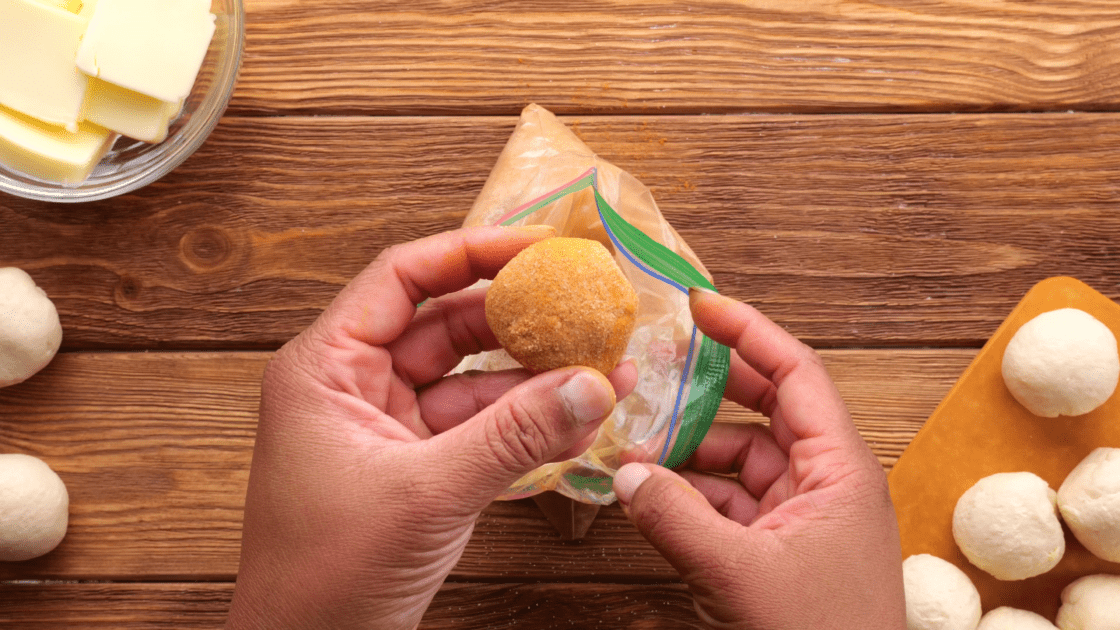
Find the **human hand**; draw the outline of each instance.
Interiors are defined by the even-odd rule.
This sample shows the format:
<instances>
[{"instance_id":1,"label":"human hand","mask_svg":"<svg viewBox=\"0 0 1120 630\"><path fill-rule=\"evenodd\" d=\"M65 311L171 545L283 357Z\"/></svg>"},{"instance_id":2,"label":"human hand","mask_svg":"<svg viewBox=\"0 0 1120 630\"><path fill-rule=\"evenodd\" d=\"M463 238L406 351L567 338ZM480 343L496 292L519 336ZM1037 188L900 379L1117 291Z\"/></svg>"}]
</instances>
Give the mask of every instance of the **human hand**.
<instances>
[{"instance_id":1,"label":"human hand","mask_svg":"<svg viewBox=\"0 0 1120 630\"><path fill-rule=\"evenodd\" d=\"M267 367L263 381L260 417L246 501L241 563L227 628L362 628L413 629L463 551L480 511L519 477L546 462L567 460L589 447L597 428L637 380L633 363L623 363L608 379L591 368L567 368L533 376L523 370L445 376L464 356L499 347L484 315L485 289L460 291L480 278L490 278L521 249L554 233L550 228L480 228L443 234L388 249L339 294L313 325L281 349Z\"/></svg>"},{"instance_id":2,"label":"human hand","mask_svg":"<svg viewBox=\"0 0 1120 630\"><path fill-rule=\"evenodd\" d=\"M817 354L751 307L718 294L693 289L689 298L695 323L708 337L732 348L732 366L724 397L769 416L770 428L760 424L715 424L680 474L649 464L626 464L615 474L614 490L627 515L650 543L670 561L690 588L699 617L713 628L784 630L896 630L906 628L899 533L882 467L861 437Z\"/></svg>"}]
</instances>

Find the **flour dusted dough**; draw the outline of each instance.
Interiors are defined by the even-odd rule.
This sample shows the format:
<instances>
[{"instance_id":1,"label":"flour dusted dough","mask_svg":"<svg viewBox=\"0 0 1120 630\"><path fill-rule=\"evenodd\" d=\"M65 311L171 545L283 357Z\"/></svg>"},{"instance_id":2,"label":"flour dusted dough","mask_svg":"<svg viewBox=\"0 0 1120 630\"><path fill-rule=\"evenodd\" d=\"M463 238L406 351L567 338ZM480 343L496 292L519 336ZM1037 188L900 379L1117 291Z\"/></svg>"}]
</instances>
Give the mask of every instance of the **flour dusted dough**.
<instances>
[{"instance_id":1,"label":"flour dusted dough","mask_svg":"<svg viewBox=\"0 0 1120 630\"><path fill-rule=\"evenodd\" d=\"M954 510L952 529L955 541L970 562L1001 580L1020 580L1042 574L1054 567L1065 553L1065 541L1056 506L1056 494L1043 479L1030 472L995 473L980 480L960 497Z\"/></svg>"},{"instance_id":2,"label":"flour dusted dough","mask_svg":"<svg viewBox=\"0 0 1120 630\"><path fill-rule=\"evenodd\" d=\"M0 561L23 561L43 555L55 548L62 541L67 529L69 500L65 485L55 472L44 462L33 456L22 454L2 454L0 458Z\"/></svg>"},{"instance_id":3,"label":"flour dusted dough","mask_svg":"<svg viewBox=\"0 0 1120 630\"><path fill-rule=\"evenodd\" d=\"M966 574L954 565L940 558L927 554L909 556L903 563L903 568L907 623L907 630L975 630L980 619L982 610L978 591Z\"/></svg>"},{"instance_id":4,"label":"flour dusted dough","mask_svg":"<svg viewBox=\"0 0 1120 630\"><path fill-rule=\"evenodd\" d=\"M1003 355L1002 372L1006 384L1015 399L1035 415L1049 417L1083 415L1100 406L1110 398L1120 379L1120 357L1115 336L1104 324L1086 312L1070 307L1041 314L1026 323L1014 334Z\"/></svg>"},{"instance_id":5,"label":"flour dusted dough","mask_svg":"<svg viewBox=\"0 0 1120 630\"><path fill-rule=\"evenodd\" d=\"M1062 604L1057 616L1057 625L1062 630L1120 630L1120 576L1114 575L1097 574L1083 577L1069 584L1063 591L1061 596Z\"/></svg>"},{"instance_id":6,"label":"flour dusted dough","mask_svg":"<svg viewBox=\"0 0 1120 630\"><path fill-rule=\"evenodd\" d=\"M1030 611L1003 606L991 610L982 617L976 630L1058 630L1055 625L1042 616Z\"/></svg>"},{"instance_id":7,"label":"flour dusted dough","mask_svg":"<svg viewBox=\"0 0 1120 630\"><path fill-rule=\"evenodd\" d=\"M22 382L46 366L58 351L62 337L62 330L55 306L43 291L26 272L14 267L0 268L0 388Z\"/></svg>"},{"instance_id":8,"label":"flour dusted dough","mask_svg":"<svg viewBox=\"0 0 1120 630\"><path fill-rule=\"evenodd\" d=\"M1113 562L1120 562L1120 448L1108 448L1102 447L1094 450L1071 471L1058 490L1058 506L1065 521L1077 539L1092 553L1102 559Z\"/></svg>"}]
</instances>

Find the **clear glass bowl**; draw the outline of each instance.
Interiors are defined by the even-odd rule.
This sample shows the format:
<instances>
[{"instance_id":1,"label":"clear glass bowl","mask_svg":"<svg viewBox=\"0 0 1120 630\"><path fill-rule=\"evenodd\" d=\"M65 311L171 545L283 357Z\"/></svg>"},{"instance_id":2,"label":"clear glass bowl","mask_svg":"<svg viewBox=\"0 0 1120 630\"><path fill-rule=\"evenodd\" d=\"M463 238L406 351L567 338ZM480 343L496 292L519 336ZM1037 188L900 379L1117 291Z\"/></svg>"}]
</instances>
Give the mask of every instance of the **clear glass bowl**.
<instances>
[{"instance_id":1,"label":"clear glass bowl","mask_svg":"<svg viewBox=\"0 0 1120 630\"><path fill-rule=\"evenodd\" d=\"M127 193L152 183L185 161L205 140L221 118L232 94L240 66L245 37L244 7L242 0L211 0L211 12L216 15L216 29L191 93L185 102L181 114L170 126L166 140L156 145L120 137L106 156L94 169L90 177L80 185L66 185L43 181L0 165L0 191L30 199L68 203L95 201Z\"/></svg>"}]
</instances>

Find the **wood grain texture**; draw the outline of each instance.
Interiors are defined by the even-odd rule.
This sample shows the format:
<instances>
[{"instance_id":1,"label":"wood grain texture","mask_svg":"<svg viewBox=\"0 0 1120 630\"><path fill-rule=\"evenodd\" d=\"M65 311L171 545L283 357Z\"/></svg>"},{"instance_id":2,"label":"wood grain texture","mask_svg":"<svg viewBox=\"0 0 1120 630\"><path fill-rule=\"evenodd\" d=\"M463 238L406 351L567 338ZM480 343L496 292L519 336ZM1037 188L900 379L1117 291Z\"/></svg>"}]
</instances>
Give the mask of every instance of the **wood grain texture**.
<instances>
[{"instance_id":1,"label":"wood grain texture","mask_svg":"<svg viewBox=\"0 0 1120 630\"><path fill-rule=\"evenodd\" d=\"M157 629L174 630L217 629L223 626L233 593L233 583L164 583L160 584L56 583L25 582L21 583L0 583L0 626L21 630L56 630L62 628L116 629Z\"/></svg>"},{"instance_id":2,"label":"wood grain texture","mask_svg":"<svg viewBox=\"0 0 1120 630\"><path fill-rule=\"evenodd\" d=\"M498 2L380 2L375 5L348 0L302 3L289 0L249 0L245 61L231 110L239 114L309 113L360 114L511 114L533 101L563 113L660 113L1022 110L1115 109L1120 94L1120 17L1112 0L1051 0L1043 3L1008 0L742 0L702 0L685 4L664 0L616 0L575 5L549 0Z\"/></svg>"},{"instance_id":3,"label":"wood grain texture","mask_svg":"<svg viewBox=\"0 0 1120 630\"><path fill-rule=\"evenodd\" d=\"M979 347L1032 284L1051 275L1074 275L1112 298L1120 297L1118 247L1120 192L1120 114L997 115L581 117L566 120L598 152L650 185L665 215L709 266L721 291L751 302L800 337L819 347L925 345ZM165 179L135 194L74 209L0 197L0 264L26 268L59 305L68 349L274 349L308 325L344 284L385 247L459 226L512 129L515 118L289 118L226 118L202 150Z\"/></svg>"},{"instance_id":4,"label":"wood grain texture","mask_svg":"<svg viewBox=\"0 0 1120 630\"><path fill-rule=\"evenodd\" d=\"M704 628L697 619L688 590L681 584L511 584L446 583L436 595L420 626L421 630L547 630L577 627L590 630L679 630ZM233 591L233 583L141 583L137 584L43 583L0 584L0 625L15 630L56 630L60 628L119 629L217 630L223 626Z\"/></svg>"},{"instance_id":5,"label":"wood grain texture","mask_svg":"<svg viewBox=\"0 0 1120 630\"><path fill-rule=\"evenodd\" d=\"M60 355L48 368L25 383L0 390L0 452L24 452L43 458L66 482L71 497L70 524L67 536L56 551L26 563L0 563L0 579L133 580L232 580L237 569L242 509L255 429L260 377L269 353L69 353ZM524 581L577 579L624 582L673 579L676 573L636 532L616 505L603 508L584 541L563 542L530 500L491 504L480 518L473 537L453 575L454 580ZM862 432L888 469L973 356L973 350L832 350L822 353ZM725 422L757 422L759 416L726 404L716 419Z\"/></svg>"}]
</instances>

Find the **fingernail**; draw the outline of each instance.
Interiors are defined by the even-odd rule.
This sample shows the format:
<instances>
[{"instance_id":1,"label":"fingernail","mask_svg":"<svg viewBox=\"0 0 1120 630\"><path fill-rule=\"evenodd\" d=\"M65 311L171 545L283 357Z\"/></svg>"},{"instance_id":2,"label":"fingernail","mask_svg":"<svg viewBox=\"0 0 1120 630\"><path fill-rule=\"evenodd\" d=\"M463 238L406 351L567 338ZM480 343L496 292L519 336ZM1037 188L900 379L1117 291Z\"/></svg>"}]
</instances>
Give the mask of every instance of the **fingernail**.
<instances>
[{"instance_id":1,"label":"fingernail","mask_svg":"<svg viewBox=\"0 0 1120 630\"><path fill-rule=\"evenodd\" d=\"M700 286L693 286L688 289L690 305L694 306L697 302L699 300L706 297L712 297L721 302L726 302L733 301L732 299L719 293L716 291Z\"/></svg>"},{"instance_id":2,"label":"fingernail","mask_svg":"<svg viewBox=\"0 0 1120 630\"><path fill-rule=\"evenodd\" d=\"M596 371L589 369L581 369L558 388L558 395L569 412L576 426L583 426L605 417L613 410L615 403L614 391L608 380Z\"/></svg>"},{"instance_id":3,"label":"fingernail","mask_svg":"<svg viewBox=\"0 0 1120 630\"><path fill-rule=\"evenodd\" d=\"M720 294L713 290L700 286L691 286L688 290L690 301L694 301L703 296L719 296Z\"/></svg>"},{"instance_id":4,"label":"fingernail","mask_svg":"<svg viewBox=\"0 0 1120 630\"><path fill-rule=\"evenodd\" d=\"M637 463L628 463L620 468L616 473L613 480L613 488L616 496L621 503L625 504L629 504L634 494L640 485L646 481L651 475L651 471L644 465Z\"/></svg>"}]
</instances>

